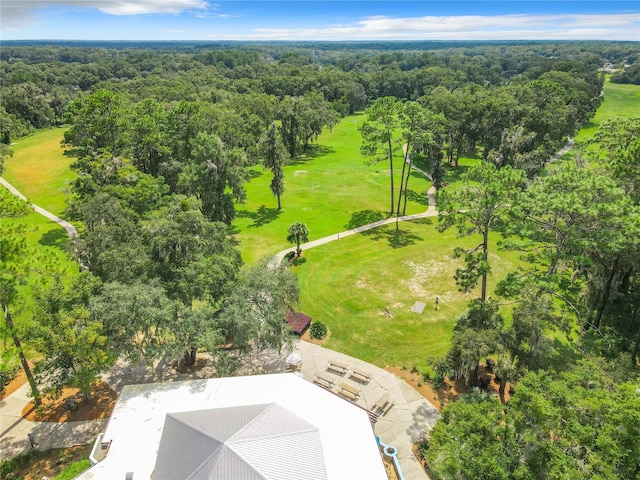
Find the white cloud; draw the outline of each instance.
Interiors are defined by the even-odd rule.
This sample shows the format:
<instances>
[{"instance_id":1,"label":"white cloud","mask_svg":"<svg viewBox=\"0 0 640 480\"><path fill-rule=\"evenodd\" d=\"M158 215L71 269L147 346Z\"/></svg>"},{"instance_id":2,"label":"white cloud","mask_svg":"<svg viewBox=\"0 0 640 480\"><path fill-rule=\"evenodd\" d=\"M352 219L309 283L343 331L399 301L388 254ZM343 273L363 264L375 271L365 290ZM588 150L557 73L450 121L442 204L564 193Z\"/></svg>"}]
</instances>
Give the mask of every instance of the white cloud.
<instances>
[{"instance_id":1,"label":"white cloud","mask_svg":"<svg viewBox=\"0 0 640 480\"><path fill-rule=\"evenodd\" d=\"M353 24L328 26L323 28L273 29L256 29L247 38L266 40L294 40L298 39L319 40L408 40L413 39L432 40L497 40L538 39L569 40L582 39L611 40L640 40L640 16L632 14L589 15L583 14L573 15L510 15L488 16L431 16L408 18L402 18L382 16L367 17Z\"/></svg>"},{"instance_id":2,"label":"white cloud","mask_svg":"<svg viewBox=\"0 0 640 480\"><path fill-rule=\"evenodd\" d=\"M209 4L204 0L89 0L80 3L90 3L95 4L94 7L105 13L113 15L132 15L158 13L171 14L176 14L187 10L206 9Z\"/></svg>"},{"instance_id":3,"label":"white cloud","mask_svg":"<svg viewBox=\"0 0 640 480\"><path fill-rule=\"evenodd\" d=\"M205 0L1 0L0 5L0 16L2 23L2 30L11 30L30 25L38 22L38 11L48 7L66 6L70 7L96 9L104 13L112 15L166 14L176 14L190 10L196 10L201 11L216 7L219 5L210 4Z\"/></svg>"}]
</instances>

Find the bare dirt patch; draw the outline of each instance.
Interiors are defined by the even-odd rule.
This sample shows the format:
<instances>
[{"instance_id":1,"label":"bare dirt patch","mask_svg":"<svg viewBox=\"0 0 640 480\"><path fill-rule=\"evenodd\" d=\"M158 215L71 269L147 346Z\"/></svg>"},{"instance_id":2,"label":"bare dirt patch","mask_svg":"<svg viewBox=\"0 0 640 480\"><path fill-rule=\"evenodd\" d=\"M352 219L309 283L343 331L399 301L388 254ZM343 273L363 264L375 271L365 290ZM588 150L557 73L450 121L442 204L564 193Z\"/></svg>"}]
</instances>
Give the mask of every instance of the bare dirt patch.
<instances>
[{"instance_id":1,"label":"bare dirt patch","mask_svg":"<svg viewBox=\"0 0 640 480\"><path fill-rule=\"evenodd\" d=\"M21 369L11 381L6 385L4 387L0 392L0 401L10 395L27 382L26 373L25 375L24 370Z\"/></svg>"},{"instance_id":2,"label":"bare dirt patch","mask_svg":"<svg viewBox=\"0 0 640 480\"><path fill-rule=\"evenodd\" d=\"M88 458L92 446L75 446L63 449L54 449L43 452L34 452L28 462L20 463L13 472L17 476L13 477L8 476L4 478L19 478L25 480L40 480L45 477L50 478L54 478L65 468L69 465L78 461Z\"/></svg>"},{"instance_id":3,"label":"bare dirt patch","mask_svg":"<svg viewBox=\"0 0 640 480\"><path fill-rule=\"evenodd\" d=\"M383 460L388 479L391 480L399 480L396 471L392 462L392 461L385 456L383 454Z\"/></svg>"},{"instance_id":4,"label":"bare dirt patch","mask_svg":"<svg viewBox=\"0 0 640 480\"><path fill-rule=\"evenodd\" d=\"M91 399L83 401L81 392L76 388L65 388L58 398L43 397L41 406L36 409L33 401L26 405L22 412L23 417L30 421L47 422L66 422L102 419L109 417L117 400L117 393L107 384L102 382L93 387Z\"/></svg>"},{"instance_id":5,"label":"bare dirt patch","mask_svg":"<svg viewBox=\"0 0 640 480\"><path fill-rule=\"evenodd\" d=\"M417 391L440 411L446 406L452 402L458 399L461 394L467 393L469 389L463 380L447 380L443 385L436 388L429 382L425 382L422 376L419 372L415 372L397 367L387 367L384 369L403 379ZM486 371L486 367L481 366L481 371L482 375L486 375L491 379L487 390L498 395L499 389L499 382L497 382L493 373ZM505 401L509 400L508 387L505 393Z\"/></svg>"},{"instance_id":6,"label":"bare dirt patch","mask_svg":"<svg viewBox=\"0 0 640 480\"><path fill-rule=\"evenodd\" d=\"M467 389L463 381L448 382L443 387L435 388L429 383L424 381L420 373L397 367L387 367L384 369L404 380L416 390L440 411L447 405L458 398L461 393L465 393Z\"/></svg>"},{"instance_id":7,"label":"bare dirt patch","mask_svg":"<svg viewBox=\"0 0 640 480\"><path fill-rule=\"evenodd\" d=\"M330 330L328 329L327 328L327 333L325 337L322 339L317 339L311 338L310 331L310 329L307 329L300 338L304 341L317 345L322 346L327 342L331 334Z\"/></svg>"}]
</instances>

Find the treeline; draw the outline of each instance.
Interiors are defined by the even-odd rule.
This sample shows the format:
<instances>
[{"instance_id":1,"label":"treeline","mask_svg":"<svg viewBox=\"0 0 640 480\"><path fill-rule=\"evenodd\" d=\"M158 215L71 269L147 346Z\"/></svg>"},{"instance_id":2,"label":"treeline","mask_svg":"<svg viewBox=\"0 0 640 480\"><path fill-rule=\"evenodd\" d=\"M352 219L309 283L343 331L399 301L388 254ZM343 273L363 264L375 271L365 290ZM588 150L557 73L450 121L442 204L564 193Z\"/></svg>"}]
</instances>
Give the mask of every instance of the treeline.
<instances>
[{"instance_id":1,"label":"treeline","mask_svg":"<svg viewBox=\"0 0 640 480\"><path fill-rule=\"evenodd\" d=\"M638 394L638 357L640 345L640 116L607 120L574 161L548 165L542 174L527 180L524 170L487 162L468 169L452 192L445 188L438 196L438 229L455 228L460 236L476 235L480 243L469 249L455 248L454 255L463 259L463 266L456 271L455 280L461 290L469 292L480 283L480 297L472 301L467 312L456 319L451 347L446 356L433 362L436 382L462 378L468 386L478 389L444 410L441 419L421 447L434 479L499 479L586 478L635 479L640 471L640 398ZM520 252L520 266L497 285L492 298L487 291L487 278L493 267L489 238L499 233L502 238L498 245L503 249ZM501 402L486 392L495 375Z\"/></svg>"},{"instance_id":2,"label":"treeline","mask_svg":"<svg viewBox=\"0 0 640 480\"><path fill-rule=\"evenodd\" d=\"M640 85L640 63L628 66L613 74L610 79L611 83L631 84Z\"/></svg>"},{"instance_id":3,"label":"treeline","mask_svg":"<svg viewBox=\"0 0 640 480\"><path fill-rule=\"evenodd\" d=\"M569 134L597 108L602 81L597 72L605 60L633 57L633 44L616 42L570 43L542 43L494 43L435 49L429 51L417 50L418 45L398 43L392 51L376 50L378 44L323 44L316 47L292 44L272 44L242 45L232 48L222 45L184 47L160 45L156 49L53 46L4 46L0 54L0 140L4 157L11 152L8 146L12 141L36 129L65 123L67 106L80 94L101 89L122 93L130 103L152 98L165 106L187 101L217 105L238 103L251 104L262 95L272 97L269 102L281 101L288 97L303 97L308 94L321 95L337 114L344 115L360 111L377 98L389 95L404 100L414 100L430 95L438 86L449 92L457 104L460 97L471 104L446 108L472 110L457 115L453 122L470 122L469 140L473 144L478 112L484 110L485 98L507 96L510 103L517 102L521 109L551 109L552 105L543 105L551 94L555 106L573 109L563 113L567 129L552 129L560 136ZM551 82L558 92L548 92L545 87L532 85L532 92L517 91L523 84ZM538 143L542 139L539 127L535 127ZM288 150L293 154L294 148L290 140ZM503 121L513 127L513 120Z\"/></svg>"},{"instance_id":4,"label":"treeline","mask_svg":"<svg viewBox=\"0 0 640 480\"><path fill-rule=\"evenodd\" d=\"M230 371L231 357L219 346L230 344L241 350L251 345L280 348L289 336L282 322L283 310L295 304L298 289L284 272L281 278L263 264L251 270L253 278L239 276L241 261L228 232L238 202L243 202L247 167L262 159L275 176L270 189L280 200L283 190L281 163L305 150L325 127L331 127L342 116L384 100L392 110L379 112L393 123L402 121L411 139L411 153L428 154L437 177L441 169L441 151L453 165L463 150L481 148L484 157L499 166L526 164L531 174L543 166L550 152L594 113L601 100L602 78L596 73L601 61L591 53L566 45L493 45L451 52L386 52L295 49L283 44L233 49L158 50L51 47L11 47L4 49L0 73L4 99L0 115L5 146L16 134L63 121L71 125L63 140L77 172L69 214L84 225L72 252L87 272L71 287L55 286L39 295L38 334L32 341L46 357L39 367L52 387L79 381L86 390L90 379L118 355L152 360L161 354L184 352L186 361L195 361L192 347L204 346L218 357L223 371ZM150 305L132 321L92 313L104 295L105 306L121 295L123 305ZM273 307L265 311L235 295L253 282L261 286L256 294L273 299ZM111 352L115 355L91 355L77 347L77 354L70 355L69 342L76 342L85 334L95 336L95 351ZM77 310L91 321L66 325ZM69 338L54 338L69 328L74 332ZM564 58L550 58L564 50Z\"/></svg>"},{"instance_id":5,"label":"treeline","mask_svg":"<svg viewBox=\"0 0 640 480\"><path fill-rule=\"evenodd\" d=\"M545 43L493 44L430 51L308 48L286 44L168 49L111 49L38 46L3 48L0 69L3 156L13 138L33 129L59 123L70 125L63 140L76 174L68 214L83 225L71 251L84 271L68 286L51 265L53 283L36 289L36 323L25 338L41 356L34 379L53 391L74 384L89 395L91 382L119 356L138 361L180 356L192 365L199 347L210 351L220 375L234 373L240 356L257 349L283 348L292 334L282 319L299 298L295 277L287 268L276 269L265 261L244 270L230 231L236 204L242 202L249 166L261 161L273 173L272 192L279 200L283 193L282 164L307 149L324 128L333 126L341 116L364 110L362 153L373 161L387 161L393 169L393 149L406 143L411 158L424 157L439 188L447 168L455 168L463 152L477 152L484 161L464 175L455 193L439 192L440 229L457 228L460 235L479 234L483 241L474 249L454 251L465 260L455 279L464 291L481 284L481 295L457 321L450 354L435 365L437 375L463 378L470 384L485 384L480 365L487 354L499 355L495 365L505 403L507 386L518 381L524 393L513 405L470 400L443 412L426 455L436 478L511 478L554 478L577 465L590 466L591 451L611 446L618 458L602 476L632 478L639 442L621 446L639 430L631 387L612 387L612 371L597 372L592 391L599 399L606 387L623 403L627 424L614 423L620 437L593 424L608 436L574 439L575 429L563 430L566 411L584 399L581 390L565 409L554 392L585 383L584 366L555 368L560 346L551 335L558 329L569 330L568 314L578 319L578 358L587 352L636 366L640 344L638 226L638 117L606 124L576 166L548 166L550 155L592 117L602 100L603 77L598 71L604 61L633 55L635 45L622 43ZM508 240L503 247L522 252L524 266L510 275L495 294L518 304L509 323L487 293L486 279L492 268L488 237L498 229ZM33 269L17 229L4 231L0 300L8 318L17 301L16 287ZM400 213L411 170L406 169L396 196L392 175L390 213ZM555 417L527 416L527 401L540 402L552 397ZM580 423L592 413L610 421L612 405L604 401L574 421ZM454 454L447 438L482 438L482 442L465 442L463 455ZM27 213L2 196L0 214L4 217ZM547 458L555 460L551 469L539 465ZM583 467L574 478L592 475ZM545 394L544 382L554 389Z\"/></svg>"}]
</instances>

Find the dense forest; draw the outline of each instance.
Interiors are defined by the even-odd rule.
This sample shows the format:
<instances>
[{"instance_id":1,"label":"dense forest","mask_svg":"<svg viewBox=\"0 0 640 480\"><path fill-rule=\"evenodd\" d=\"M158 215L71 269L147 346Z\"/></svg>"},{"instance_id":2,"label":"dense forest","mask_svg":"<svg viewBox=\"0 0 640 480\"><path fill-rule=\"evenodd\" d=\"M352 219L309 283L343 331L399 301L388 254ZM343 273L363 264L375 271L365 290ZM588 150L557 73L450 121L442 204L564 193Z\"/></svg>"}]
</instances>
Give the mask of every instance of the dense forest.
<instances>
[{"instance_id":1,"label":"dense forest","mask_svg":"<svg viewBox=\"0 0 640 480\"><path fill-rule=\"evenodd\" d=\"M640 51L634 42L401 43L274 44L30 45L8 42L0 52L0 157L11 156L11 142L38 129L65 124L64 147L76 174L66 215L82 227L69 252L83 270L70 283L47 261L27 257L19 228L3 228L0 297L9 333L43 354L31 379L34 395L73 384L90 396L92 382L119 357L150 363L167 354L193 363L198 349L210 351L220 376L235 373L239 357L252 351L283 348L293 340L283 317L300 297L295 275L286 266L276 267L266 259L244 268L232 234L237 205L244 201L250 166L261 164L272 173L271 190L281 204L283 164L307 150L323 131L356 111L367 115L361 130L362 156L389 162L393 173L393 150L403 145L427 166L438 191L439 228L482 239L478 247L454 252L465 261L454 279L465 292L480 286L479 296L457 320L449 354L433 362L433 383L456 377L479 389L444 409L440 422L419 446L434 479L636 478L640 473L640 407L638 363L640 337L640 116L610 120L576 155L576 162L548 162L556 152L589 121L603 101L604 63L627 68L610 80L636 84ZM25 333L12 326L11 313L19 284L32 270L34 260L50 279L34 289L38 327ZM487 294L486 279L492 268L488 237L501 234L500 248L522 253L522 264L500 284L493 299ZM480 160L449 189L444 179L467 151L477 153ZM396 193L392 175L389 214L403 214L407 191L404 170ZM28 209L2 190L1 217L21 217ZM485 394L488 370L500 379L500 399Z\"/></svg>"}]
</instances>

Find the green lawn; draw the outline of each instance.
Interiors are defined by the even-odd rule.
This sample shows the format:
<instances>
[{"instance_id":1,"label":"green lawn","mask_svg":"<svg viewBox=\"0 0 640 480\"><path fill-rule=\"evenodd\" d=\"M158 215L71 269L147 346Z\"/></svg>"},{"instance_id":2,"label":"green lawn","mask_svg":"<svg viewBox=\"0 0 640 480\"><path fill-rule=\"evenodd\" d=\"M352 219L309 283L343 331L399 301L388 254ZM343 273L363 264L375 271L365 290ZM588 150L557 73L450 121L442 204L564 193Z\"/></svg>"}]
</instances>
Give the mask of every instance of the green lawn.
<instances>
[{"instance_id":1,"label":"green lawn","mask_svg":"<svg viewBox=\"0 0 640 480\"><path fill-rule=\"evenodd\" d=\"M424 219L416 222L402 222L397 233L394 224L305 251L298 265L294 267L300 282L302 311L325 323L331 332L326 346L380 366L416 366L422 371L427 371L428 359L444 355L448 349L456 317L465 311L469 301L478 295L478 291L459 293L452 277L462 260L451 258L453 245L472 246L478 239L457 239L454 232L438 233L435 229L437 219ZM489 291L519 262L515 253L498 252L495 246L497 235L493 235L490 257L494 271L489 279ZM417 300L427 305L422 314L412 312L411 308ZM436 295L440 298L439 310L434 309ZM393 318L385 316L385 308L392 312Z\"/></svg>"},{"instance_id":2,"label":"green lawn","mask_svg":"<svg viewBox=\"0 0 640 480\"><path fill-rule=\"evenodd\" d=\"M64 191L74 174L69 168L72 159L65 157L60 144L64 130L57 128L40 131L30 136L19 139L12 147L14 155L5 162L4 178L8 181L31 201L57 215L62 217L66 204L66 195ZM69 278L77 273L78 265L69 259L65 253L69 240L65 230L57 224L34 212L20 219L2 219L9 228L12 222L27 225L26 241L28 250L36 258L40 258L49 263L59 266L65 277ZM28 323L32 317L33 302L30 285L43 279L35 271L29 278L27 284L20 287L22 303L13 307L16 324Z\"/></svg>"},{"instance_id":3,"label":"green lawn","mask_svg":"<svg viewBox=\"0 0 640 480\"><path fill-rule=\"evenodd\" d=\"M254 177L246 185L247 203L237 206L237 219L233 222L244 262L253 263L262 256L274 254L290 246L286 241L288 227L298 221L306 224L310 232L310 240L333 234L386 217L389 211L390 201L388 164L367 165L364 158L360 153L360 134L357 128L365 118L361 115L344 118L332 131L324 131L308 155L293 160L285 168L285 192L282 198L282 211L277 210L277 201L270 192L271 173L257 166L252 170ZM423 212L428 208L427 191L431 183L416 172L409 182L410 198L407 209L408 214ZM401 152L398 145L396 160L394 164L397 190L402 166Z\"/></svg>"},{"instance_id":4,"label":"green lawn","mask_svg":"<svg viewBox=\"0 0 640 480\"><path fill-rule=\"evenodd\" d=\"M66 207L64 191L75 175L68 167L74 159L64 156L61 142L65 130L58 127L40 131L32 135L17 140L16 144L11 147L14 152L13 156L5 161L5 170L4 178L8 181L29 199L33 203L61 217Z\"/></svg>"},{"instance_id":5,"label":"green lawn","mask_svg":"<svg viewBox=\"0 0 640 480\"><path fill-rule=\"evenodd\" d=\"M620 84L611 83L607 80L604 84L604 100L598 109L593 119L585 125L576 136L576 142L580 143L592 137L599 128L602 122L612 118L621 117L628 117L634 115L638 115L640 110L640 85Z\"/></svg>"},{"instance_id":6,"label":"green lawn","mask_svg":"<svg viewBox=\"0 0 640 480\"><path fill-rule=\"evenodd\" d=\"M390 225L306 251L295 269L300 278L302 311L327 324L331 333L326 346L381 366L415 366L424 371L430 359L444 354L448 348L456 316L465 311L468 302L477 292L462 294L455 286L453 275L459 261L450 257L453 247L473 244L473 239L456 239L453 232L441 234L435 230L435 218L401 223L398 232ZM270 174L255 166L247 186L247 203L237 206L237 218L233 225L244 260L247 264L291 246L286 241L288 226L297 221L306 223L312 240L386 217L389 209L389 172L387 164L367 165L359 150L361 137L357 129L365 116L346 117L331 131L324 132L306 155L293 160L285 169L286 190L282 198L283 210L276 210L277 202L269 190ZM64 188L74 176L68 167L71 160L63 156L60 144L64 130L51 129L21 140L14 146L15 156L7 162L6 178L36 203L58 214L64 211ZM640 101L640 87L605 83L605 101L592 122L577 137L578 141L592 134L602 121L613 116L634 114ZM65 259L61 248L65 240L62 230L40 217L32 215L25 220L31 227L28 242L55 258ZM429 181L415 172L410 182L409 214L426 210ZM493 242L491 258L494 270L490 280L490 290L518 262L516 253L498 252ZM446 180L455 184L463 170L478 162L477 158L465 157L460 160L460 169L447 171ZM425 310L421 315L410 311L415 301L426 302ZM398 147L395 169L398 179L403 161ZM440 296L440 309L434 311L435 296ZM385 316L385 307L394 314L392 319Z\"/></svg>"}]
</instances>

